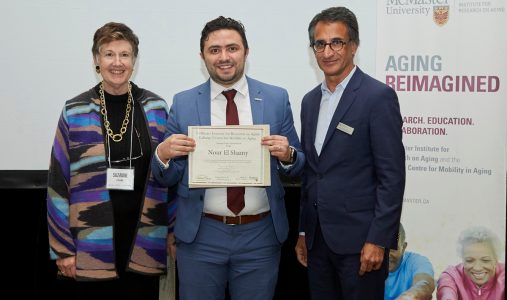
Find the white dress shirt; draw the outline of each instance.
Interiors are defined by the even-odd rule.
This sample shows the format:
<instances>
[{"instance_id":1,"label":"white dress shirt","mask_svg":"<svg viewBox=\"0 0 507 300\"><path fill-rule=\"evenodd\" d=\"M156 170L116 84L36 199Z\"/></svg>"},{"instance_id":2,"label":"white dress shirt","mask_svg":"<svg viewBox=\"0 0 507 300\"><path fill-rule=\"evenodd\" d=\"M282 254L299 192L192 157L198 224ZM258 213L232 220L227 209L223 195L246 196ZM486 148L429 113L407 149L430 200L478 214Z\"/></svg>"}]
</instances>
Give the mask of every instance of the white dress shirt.
<instances>
[{"instance_id":1,"label":"white dress shirt","mask_svg":"<svg viewBox=\"0 0 507 300\"><path fill-rule=\"evenodd\" d=\"M253 121L249 93L246 77L243 74L242 78L231 87L226 88L211 80L210 96L211 104L211 125L222 126L226 125L226 110L227 100L222 93L223 90L236 89L237 91L234 101L237 107L239 120L239 125L253 125ZM255 215L270 210L269 204L266 191L264 187L245 187L245 206L239 215ZM227 207L227 192L226 188L207 188L204 200L204 212L224 216L235 216Z\"/></svg>"},{"instance_id":2,"label":"white dress shirt","mask_svg":"<svg viewBox=\"0 0 507 300\"><path fill-rule=\"evenodd\" d=\"M234 100L237 106L239 121L239 125L253 125L253 120L252 115L247 81L245 75L229 89L222 86L210 79L210 99L211 125L222 126L226 125L226 108L227 100L222 93L223 90L236 89L237 91ZM269 203L266 191L264 187L245 187L245 206L239 215L255 215L270 210ZM204 212L224 216L235 216L227 207L227 192L226 188L207 188L204 200ZM169 168L170 160L166 163L162 162L158 156L157 151L155 151L155 157L161 166L165 169Z\"/></svg>"},{"instance_id":3,"label":"white dress shirt","mask_svg":"<svg viewBox=\"0 0 507 300\"><path fill-rule=\"evenodd\" d=\"M211 125L222 126L226 126L226 110L227 100L222 93L223 90L236 89L237 91L234 100L237 106L239 121L239 125L253 125L253 121L247 81L245 75L229 89L222 86L210 79L210 101ZM269 203L266 191L264 187L245 187L245 206L239 215L254 215L270 210ZM227 207L227 192L226 188L207 188L204 199L204 212L224 216L236 216ZM161 166L165 169L169 168L170 160L166 163L162 162L158 156L157 151L155 151L155 156Z\"/></svg>"}]
</instances>

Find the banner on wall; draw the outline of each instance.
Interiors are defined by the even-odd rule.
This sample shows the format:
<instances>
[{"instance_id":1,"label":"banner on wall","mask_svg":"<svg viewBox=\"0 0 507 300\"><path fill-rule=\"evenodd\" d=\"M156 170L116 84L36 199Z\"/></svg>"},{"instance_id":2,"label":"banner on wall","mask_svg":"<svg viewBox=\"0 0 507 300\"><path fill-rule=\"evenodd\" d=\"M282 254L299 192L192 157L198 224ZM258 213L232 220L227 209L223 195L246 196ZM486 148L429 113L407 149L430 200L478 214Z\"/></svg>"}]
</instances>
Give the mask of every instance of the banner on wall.
<instances>
[{"instance_id":1,"label":"banner on wall","mask_svg":"<svg viewBox=\"0 0 507 300\"><path fill-rule=\"evenodd\" d=\"M457 253L456 241L461 231L472 226L484 226L496 232L505 250L506 198L506 130L507 102L506 96L507 74L507 34L506 1L436 0L413 1L403 0L386 0L378 3L377 21L378 29L376 68L376 77L396 90L399 98L404 124L403 129L406 154L407 180L402 217L402 222L406 230L407 251L417 252L427 257L433 265L436 280L447 266L459 264L461 260ZM504 252L498 253L503 263Z\"/></svg>"}]
</instances>

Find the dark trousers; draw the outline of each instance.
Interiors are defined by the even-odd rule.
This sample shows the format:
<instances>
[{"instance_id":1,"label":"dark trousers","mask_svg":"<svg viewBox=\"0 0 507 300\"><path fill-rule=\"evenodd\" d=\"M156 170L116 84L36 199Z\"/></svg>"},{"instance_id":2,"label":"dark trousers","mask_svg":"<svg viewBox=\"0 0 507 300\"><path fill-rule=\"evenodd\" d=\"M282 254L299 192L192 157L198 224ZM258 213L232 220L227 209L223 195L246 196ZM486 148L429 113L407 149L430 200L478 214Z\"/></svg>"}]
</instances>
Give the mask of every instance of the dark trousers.
<instances>
[{"instance_id":1,"label":"dark trousers","mask_svg":"<svg viewBox=\"0 0 507 300\"><path fill-rule=\"evenodd\" d=\"M312 249L308 251L308 276L311 299L320 300L382 300L384 296L384 288L385 280L388 275L388 257L389 251L386 249L382 266L379 270L368 272L361 276L359 275L360 263L360 253L343 255L334 253L327 245L322 234L320 226L317 226L315 237Z\"/></svg>"},{"instance_id":2,"label":"dark trousers","mask_svg":"<svg viewBox=\"0 0 507 300\"><path fill-rule=\"evenodd\" d=\"M179 294L181 300L223 300L227 286L232 300L268 300L273 298L278 275L278 268L280 259L281 245L277 239L271 217L267 216L262 219L252 223L241 225L227 225L209 218L203 217L201 221L200 228L196 238L192 243L184 243L177 240L177 258L179 282Z\"/></svg>"}]
</instances>

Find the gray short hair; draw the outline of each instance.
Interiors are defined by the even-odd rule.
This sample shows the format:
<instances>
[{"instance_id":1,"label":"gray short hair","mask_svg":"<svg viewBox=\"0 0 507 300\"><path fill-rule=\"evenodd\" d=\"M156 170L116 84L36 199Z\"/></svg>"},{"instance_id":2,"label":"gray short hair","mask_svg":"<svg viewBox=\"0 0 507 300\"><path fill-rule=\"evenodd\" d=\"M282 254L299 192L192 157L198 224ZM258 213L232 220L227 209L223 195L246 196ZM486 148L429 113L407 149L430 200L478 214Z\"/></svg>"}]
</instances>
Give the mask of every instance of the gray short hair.
<instances>
[{"instance_id":1,"label":"gray short hair","mask_svg":"<svg viewBox=\"0 0 507 300\"><path fill-rule=\"evenodd\" d=\"M401 222L399 225L399 226L398 243L401 244L399 243L403 244L406 240L406 234L403 226Z\"/></svg>"},{"instance_id":2,"label":"gray short hair","mask_svg":"<svg viewBox=\"0 0 507 300\"><path fill-rule=\"evenodd\" d=\"M498 238L496 234L489 229L485 227L479 226L475 226L466 229L461 232L458 239L457 246L457 251L459 257L463 258L464 247L471 244L480 243L488 243L493 251L496 259L498 261L499 256L501 253L501 245Z\"/></svg>"},{"instance_id":3,"label":"gray short hair","mask_svg":"<svg viewBox=\"0 0 507 300\"><path fill-rule=\"evenodd\" d=\"M308 28L309 38L311 46L315 41L315 28L318 22L330 23L341 22L347 27L348 31L349 39L357 45L359 46L360 41L359 38L359 28L357 19L354 13L347 8L343 7L329 7L331 8L325 9L316 15L314 17L311 21Z\"/></svg>"}]
</instances>

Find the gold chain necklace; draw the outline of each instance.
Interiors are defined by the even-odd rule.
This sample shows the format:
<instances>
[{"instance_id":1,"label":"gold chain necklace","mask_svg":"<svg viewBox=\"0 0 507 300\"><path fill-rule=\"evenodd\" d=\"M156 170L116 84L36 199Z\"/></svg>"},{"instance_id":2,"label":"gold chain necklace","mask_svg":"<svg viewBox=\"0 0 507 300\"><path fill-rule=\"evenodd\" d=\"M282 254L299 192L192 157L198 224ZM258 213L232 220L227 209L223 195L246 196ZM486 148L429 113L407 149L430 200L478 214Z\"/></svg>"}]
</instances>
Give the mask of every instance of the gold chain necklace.
<instances>
[{"instance_id":1,"label":"gold chain necklace","mask_svg":"<svg viewBox=\"0 0 507 300\"><path fill-rule=\"evenodd\" d=\"M123 136L127 130L127 128L129 121L129 117L132 107L131 102L132 104L133 100L131 89L132 88L130 82L128 84L128 99L126 108L125 117L123 121L120 129L120 133L114 134L110 126L109 120L108 122L106 105L104 93L103 82L100 85L99 93L100 95L101 113L104 119L104 126L109 137L115 142L119 142L122 140Z\"/></svg>"}]
</instances>

